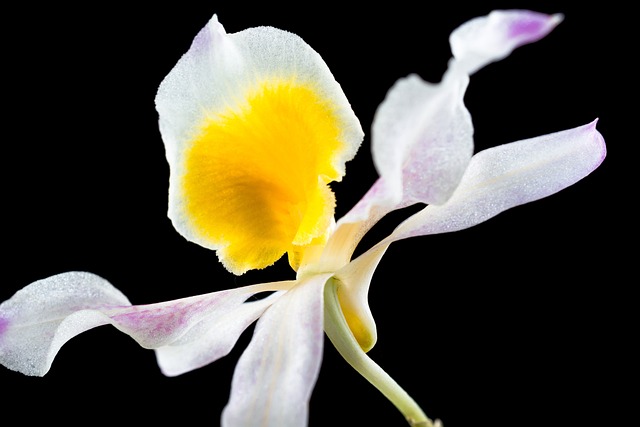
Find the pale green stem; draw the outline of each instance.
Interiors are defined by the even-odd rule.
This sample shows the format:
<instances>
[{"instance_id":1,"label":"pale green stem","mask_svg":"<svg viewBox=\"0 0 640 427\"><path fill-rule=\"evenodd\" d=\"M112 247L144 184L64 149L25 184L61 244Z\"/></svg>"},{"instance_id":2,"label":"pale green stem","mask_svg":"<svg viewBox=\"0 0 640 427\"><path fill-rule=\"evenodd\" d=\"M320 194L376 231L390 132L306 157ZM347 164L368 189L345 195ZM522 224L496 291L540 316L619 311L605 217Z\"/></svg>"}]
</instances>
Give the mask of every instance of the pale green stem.
<instances>
[{"instance_id":1,"label":"pale green stem","mask_svg":"<svg viewBox=\"0 0 640 427\"><path fill-rule=\"evenodd\" d=\"M441 427L441 423L437 420L434 424L405 390L400 387L395 380L378 365L363 351L349 328L342 312L336 291L339 284L334 279L330 279L325 287L325 332L338 351L352 367L364 377L395 405L412 427Z\"/></svg>"}]
</instances>

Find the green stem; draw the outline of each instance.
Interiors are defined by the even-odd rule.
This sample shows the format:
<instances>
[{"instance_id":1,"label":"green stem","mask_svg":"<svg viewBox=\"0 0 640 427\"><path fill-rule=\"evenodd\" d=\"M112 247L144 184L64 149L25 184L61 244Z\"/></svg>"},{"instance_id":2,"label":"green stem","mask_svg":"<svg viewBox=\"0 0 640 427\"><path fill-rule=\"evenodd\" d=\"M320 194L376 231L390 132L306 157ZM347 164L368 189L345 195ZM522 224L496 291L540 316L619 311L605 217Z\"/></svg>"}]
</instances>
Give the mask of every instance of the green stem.
<instances>
[{"instance_id":1,"label":"green stem","mask_svg":"<svg viewBox=\"0 0 640 427\"><path fill-rule=\"evenodd\" d=\"M412 427L442 427L439 421L432 422L417 404L397 382L369 357L361 348L348 326L341 309L337 294L337 289L339 282L331 278L325 287L325 332L336 348L346 361L393 403Z\"/></svg>"}]
</instances>

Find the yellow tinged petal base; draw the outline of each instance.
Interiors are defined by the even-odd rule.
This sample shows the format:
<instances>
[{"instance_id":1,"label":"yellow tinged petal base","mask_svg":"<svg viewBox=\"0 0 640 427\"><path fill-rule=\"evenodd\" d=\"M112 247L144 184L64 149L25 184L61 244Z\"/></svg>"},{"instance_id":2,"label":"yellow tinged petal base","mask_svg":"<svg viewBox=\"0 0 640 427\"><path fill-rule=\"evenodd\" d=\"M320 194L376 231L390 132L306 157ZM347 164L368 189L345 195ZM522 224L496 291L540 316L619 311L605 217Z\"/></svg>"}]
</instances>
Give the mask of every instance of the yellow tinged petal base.
<instances>
[{"instance_id":1,"label":"yellow tinged petal base","mask_svg":"<svg viewBox=\"0 0 640 427\"><path fill-rule=\"evenodd\" d=\"M248 90L241 104L208 117L200 132L192 141L185 153L182 186L184 198L184 209L194 233L209 246L217 249L219 258L230 271L240 274L250 269L260 269L272 264L288 251L301 252L301 248L324 236L333 219L336 198L327 183L342 178L335 165L345 145L339 138L341 129L334 105L311 86L290 80L267 80Z\"/></svg>"}]
</instances>

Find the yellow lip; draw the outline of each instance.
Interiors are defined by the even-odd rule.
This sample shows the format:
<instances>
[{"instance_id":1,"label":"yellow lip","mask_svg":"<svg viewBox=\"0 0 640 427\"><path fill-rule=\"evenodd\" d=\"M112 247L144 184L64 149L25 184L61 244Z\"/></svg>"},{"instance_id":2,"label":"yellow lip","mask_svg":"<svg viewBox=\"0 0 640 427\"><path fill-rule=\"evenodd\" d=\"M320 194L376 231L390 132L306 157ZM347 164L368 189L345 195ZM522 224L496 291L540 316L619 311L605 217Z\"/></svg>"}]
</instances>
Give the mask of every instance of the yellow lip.
<instances>
[{"instance_id":1,"label":"yellow lip","mask_svg":"<svg viewBox=\"0 0 640 427\"><path fill-rule=\"evenodd\" d=\"M218 256L228 269L238 274L250 269L260 269L272 264L295 246L297 251L325 233L333 218L335 198L327 183L342 178L334 166L345 145L339 138L341 131L334 105L322 97L313 87L290 80L269 80L252 87L238 107L229 108L217 114L209 114L199 134L189 144L184 157L184 174L182 183L186 212L192 227L201 237L219 247Z\"/></svg>"}]
</instances>

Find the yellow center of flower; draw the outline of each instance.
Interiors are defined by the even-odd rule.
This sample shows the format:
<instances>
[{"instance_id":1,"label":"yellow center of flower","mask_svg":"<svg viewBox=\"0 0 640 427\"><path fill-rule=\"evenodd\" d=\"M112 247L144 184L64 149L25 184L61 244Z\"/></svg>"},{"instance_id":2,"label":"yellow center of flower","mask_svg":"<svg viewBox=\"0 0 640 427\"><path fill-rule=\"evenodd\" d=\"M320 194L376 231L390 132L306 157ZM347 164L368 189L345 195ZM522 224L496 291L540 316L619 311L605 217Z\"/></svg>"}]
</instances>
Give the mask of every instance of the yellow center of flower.
<instances>
[{"instance_id":1,"label":"yellow center of flower","mask_svg":"<svg viewBox=\"0 0 640 427\"><path fill-rule=\"evenodd\" d=\"M194 139L186 152L183 185L186 212L194 230L202 238L217 248L220 259L230 271L240 274L247 270L268 267L289 251L295 269L304 246L324 237L333 217L335 198L327 183L342 178L334 164L344 145L340 140L340 124L333 104L322 97L313 87L290 80L264 81L247 92L242 105L208 117L200 134Z\"/></svg>"}]
</instances>

